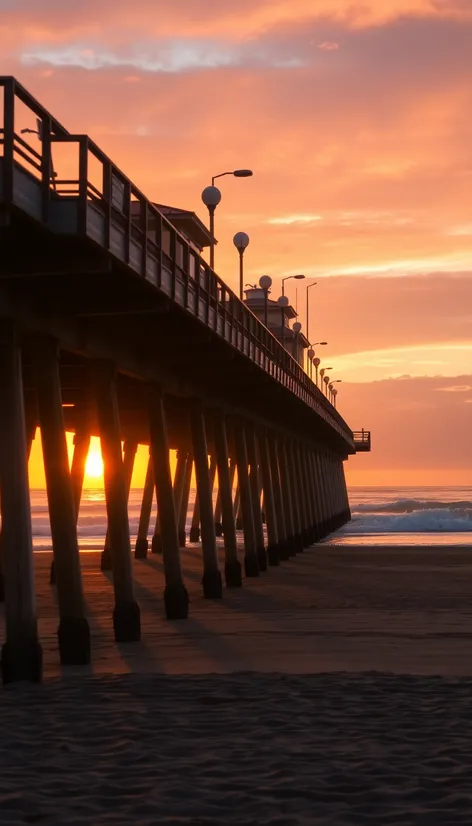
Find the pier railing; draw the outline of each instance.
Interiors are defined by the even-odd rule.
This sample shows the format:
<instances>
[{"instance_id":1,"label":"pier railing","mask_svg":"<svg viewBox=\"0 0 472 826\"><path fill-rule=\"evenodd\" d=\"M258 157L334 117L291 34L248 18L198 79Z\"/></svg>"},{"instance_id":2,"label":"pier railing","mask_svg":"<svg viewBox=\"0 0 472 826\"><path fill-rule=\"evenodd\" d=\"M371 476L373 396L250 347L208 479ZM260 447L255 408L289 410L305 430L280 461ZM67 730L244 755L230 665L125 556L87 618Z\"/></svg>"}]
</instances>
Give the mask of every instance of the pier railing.
<instances>
[{"instance_id":1,"label":"pier railing","mask_svg":"<svg viewBox=\"0 0 472 826\"><path fill-rule=\"evenodd\" d=\"M369 452L371 449L371 431L360 430L362 431L353 431L354 444L357 452Z\"/></svg>"},{"instance_id":2,"label":"pier railing","mask_svg":"<svg viewBox=\"0 0 472 826\"><path fill-rule=\"evenodd\" d=\"M87 135L72 135L12 77L0 77L0 90L3 94L3 125L0 131L0 200L4 205L18 207L56 232L82 236L97 243L118 261L155 286L158 290L208 327L312 409L354 447L353 435L340 415L298 363L263 324L209 266L156 207ZM22 137L23 129L37 132L38 149ZM67 150L64 158L58 160L59 150ZM18 101L21 105L18 117Z\"/></svg>"}]
</instances>

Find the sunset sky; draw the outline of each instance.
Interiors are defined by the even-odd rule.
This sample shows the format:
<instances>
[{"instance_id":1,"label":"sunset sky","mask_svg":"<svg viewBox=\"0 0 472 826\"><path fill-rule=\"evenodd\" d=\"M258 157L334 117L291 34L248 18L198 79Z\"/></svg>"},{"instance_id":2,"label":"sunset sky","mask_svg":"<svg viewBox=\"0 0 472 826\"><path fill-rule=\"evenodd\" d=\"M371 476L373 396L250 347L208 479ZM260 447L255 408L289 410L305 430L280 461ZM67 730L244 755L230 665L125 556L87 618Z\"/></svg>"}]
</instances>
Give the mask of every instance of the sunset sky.
<instances>
[{"instance_id":1,"label":"sunset sky","mask_svg":"<svg viewBox=\"0 0 472 826\"><path fill-rule=\"evenodd\" d=\"M214 174L238 167L253 168L253 179L221 179L222 201L216 213L216 270L235 288L237 283L237 255L231 242L235 231L245 230L252 238L246 256L247 282L267 272L274 280L274 297L279 296L281 276L302 272L319 282L310 292L310 337L330 342L319 354L340 380L339 408L352 428L373 430L373 453L348 460L348 480L354 484L472 484L472 427L472 0L218 0L134 0L0 0L0 72L17 77L71 132L87 132L152 200L194 210L207 220L199 195ZM306 283L291 281L286 288L305 325Z\"/></svg>"}]
</instances>

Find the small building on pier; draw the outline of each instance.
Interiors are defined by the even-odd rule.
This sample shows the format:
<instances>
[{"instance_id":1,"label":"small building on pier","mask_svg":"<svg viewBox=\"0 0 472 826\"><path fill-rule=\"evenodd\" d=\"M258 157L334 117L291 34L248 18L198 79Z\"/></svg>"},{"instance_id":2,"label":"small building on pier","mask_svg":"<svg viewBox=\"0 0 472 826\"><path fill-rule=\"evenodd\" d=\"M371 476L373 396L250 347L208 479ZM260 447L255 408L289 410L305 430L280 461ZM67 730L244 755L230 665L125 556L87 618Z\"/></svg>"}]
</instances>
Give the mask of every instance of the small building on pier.
<instances>
[{"instance_id":1,"label":"small building on pier","mask_svg":"<svg viewBox=\"0 0 472 826\"><path fill-rule=\"evenodd\" d=\"M267 326L270 331L285 347L302 367L304 363L304 352L310 345L305 335L301 332L295 333L289 323L299 315L291 304L282 307L275 301L267 297ZM265 317L265 290L255 286L245 290L245 304L263 324Z\"/></svg>"}]
</instances>

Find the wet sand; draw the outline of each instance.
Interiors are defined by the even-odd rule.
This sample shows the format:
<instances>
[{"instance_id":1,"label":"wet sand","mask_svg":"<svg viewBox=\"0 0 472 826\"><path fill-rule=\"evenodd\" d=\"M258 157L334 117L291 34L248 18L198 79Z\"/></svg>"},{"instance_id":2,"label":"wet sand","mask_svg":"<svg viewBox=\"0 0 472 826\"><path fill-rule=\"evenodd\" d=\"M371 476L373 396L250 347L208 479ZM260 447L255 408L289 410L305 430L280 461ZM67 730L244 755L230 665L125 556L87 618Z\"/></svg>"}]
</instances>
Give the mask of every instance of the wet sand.
<instances>
[{"instance_id":1,"label":"wet sand","mask_svg":"<svg viewBox=\"0 0 472 826\"><path fill-rule=\"evenodd\" d=\"M346 549L318 546L232 592L226 590L222 601L209 603L201 598L199 550L191 547L182 555L191 601L189 621L169 624L162 616L162 562L157 558L133 563L143 631L141 644L115 645L111 631L112 589L109 579L98 570L98 554L83 554L84 582L93 640L93 666L89 669L59 669L56 643L57 615L54 590L48 584L49 554L35 555L39 625L45 660L45 683L41 686L11 686L0 691L0 819L2 823L87 824L222 824L459 824L472 823L472 549Z\"/></svg>"}]
</instances>

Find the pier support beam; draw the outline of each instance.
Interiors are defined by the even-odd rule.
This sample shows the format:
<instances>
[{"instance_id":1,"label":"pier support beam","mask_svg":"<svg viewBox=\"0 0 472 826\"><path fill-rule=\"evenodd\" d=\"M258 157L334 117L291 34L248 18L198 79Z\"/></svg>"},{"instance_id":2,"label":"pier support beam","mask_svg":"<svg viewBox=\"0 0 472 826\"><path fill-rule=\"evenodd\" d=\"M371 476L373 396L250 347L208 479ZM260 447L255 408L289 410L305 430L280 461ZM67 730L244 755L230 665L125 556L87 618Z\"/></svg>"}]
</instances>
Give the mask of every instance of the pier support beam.
<instances>
[{"instance_id":1,"label":"pier support beam","mask_svg":"<svg viewBox=\"0 0 472 826\"><path fill-rule=\"evenodd\" d=\"M129 497L134 466L138 443L128 440L124 442L123 451L123 466L126 488L126 501L128 506ZM102 571L112 571L112 557L110 551L110 538L109 529L107 528L104 550L101 555L101 562L100 567Z\"/></svg>"},{"instance_id":2,"label":"pier support beam","mask_svg":"<svg viewBox=\"0 0 472 826\"><path fill-rule=\"evenodd\" d=\"M315 526L315 539L318 543L323 537L323 511L321 499L321 493L318 480L318 475L316 471L316 452L313 448L308 455L309 463L308 465L311 483L311 488L313 495L313 511L315 519L314 528Z\"/></svg>"},{"instance_id":3,"label":"pier support beam","mask_svg":"<svg viewBox=\"0 0 472 826\"><path fill-rule=\"evenodd\" d=\"M173 486L175 503L175 510L178 528L179 526L180 515L187 473L187 467L189 460L188 453L181 449L177 449L177 460ZM179 546L181 546L180 537L179 535Z\"/></svg>"},{"instance_id":4,"label":"pier support beam","mask_svg":"<svg viewBox=\"0 0 472 826\"><path fill-rule=\"evenodd\" d=\"M138 529L135 547L135 559L146 559L148 550L148 534L151 514L154 489L154 476L151 455L148 460L142 499Z\"/></svg>"},{"instance_id":5,"label":"pier support beam","mask_svg":"<svg viewBox=\"0 0 472 826\"><path fill-rule=\"evenodd\" d=\"M26 441L27 461L29 461L32 446L35 436L37 426L36 413L34 417L28 417L25 410L25 423ZM0 604L4 602L4 578L2 556L2 541L1 536L2 530L0 524ZM1 512L1 503L0 505L0 514Z\"/></svg>"},{"instance_id":6,"label":"pier support beam","mask_svg":"<svg viewBox=\"0 0 472 826\"><path fill-rule=\"evenodd\" d=\"M170 468L167 426L161 387L153 384L149 389L149 415L151 454L156 490L157 504L160 515L160 523L165 583L164 600L166 615L169 620L186 619L188 615L189 598L183 580L181 567L176 508Z\"/></svg>"},{"instance_id":7,"label":"pier support beam","mask_svg":"<svg viewBox=\"0 0 472 826\"><path fill-rule=\"evenodd\" d=\"M57 341L47 338L38 338L35 342L34 352L36 392L48 502L60 620L58 634L60 660L63 665L89 664L90 660L90 633L85 611L76 524L77 514L70 471L64 423L59 372L59 355Z\"/></svg>"},{"instance_id":8,"label":"pier support beam","mask_svg":"<svg viewBox=\"0 0 472 826\"><path fill-rule=\"evenodd\" d=\"M298 483L298 479L296 470L297 456L297 444L292 440L287 440L286 447L288 472L292 494L292 505L294 529L294 535L297 549L301 551L310 544L307 538L303 513L302 492Z\"/></svg>"},{"instance_id":9,"label":"pier support beam","mask_svg":"<svg viewBox=\"0 0 472 826\"><path fill-rule=\"evenodd\" d=\"M304 535L305 547L309 546L315 542L317 534L315 524L316 523L314 489L313 480L310 465L310 449L305 443L298 443L296 451L298 468L298 474L301 496L301 504L303 516L304 528Z\"/></svg>"},{"instance_id":10,"label":"pier support beam","mask_svg":"<svg viewBox=\"0 0 472 826\"><path fill-rule=\"evenodd\" d=\"M202 581L204 598L222 598L222 578L219 570L213 510L212 491L213 484L208 463L208 454L203 407L199 400L193 399L190 404L190 419L197 486L197 498L199 505L204 569ZM216 464L214 466L216 473Z\"/></svg>"},{"instance_id":11,"label":"pier support beam","mask_svg":"<svg viewBox=\"0 0 472 826\"><path fill-rule=\"evenodd\" d=\"M28 473L24 402L20 344L14 324L7 318L0 320L0 386L2 390L2 398L0 406L0 494L2 518L2 532L1 536L5 595L5 641L2 648L0 670L3 684L21 680L38 681L42 680L42 650L38 639L34 585L31 518Z\"/></svg>"},{"instance_id":12,"label":"pier support beam","mask_svg":"<svg viewBox=\"0 0 472 826\"><path fill-rule=\"evenodd\" d=\"M248 469L248 460L245 429L243 422L235 419L233 429L238 478L238 484L240 495L240 503L244 535L244 565L246 577L255 577L259 575L259 569L254 521L254 515Z\"/></svg>"},{"instance_id":13,"label":"pier support beam","mask_svg":"<svg viewBox=\"0 0 472 826\"><path fill-rule=\"evenodd\" d=\"M287 543L287 537L285 517L285 512L279 467L279 457L276 436L270 429L267 434L267 440L269 455L276 516L277 522L277 531L279 543L279 555L281 562L289 559L290 555Z\"/></svg>"},{"instance_id":14,"label":"pier support beam","mask_svg":"<svg viewBox=\"0 0 472 826\"><path fill-rule=\"evenodd\" d=\"M250 469L249 477L253 514L256 544L256 553L258 561L259 571L266 571L268 566L265 546L262 515L261 500L261 487L256 437L255 428L253 422L248 422L245 427L248 458Z\"/></svg>"},{"instance_id":15,"label":"pier support beam","mask_svg":"<svg viewBox=\"0 0 472 826\"><path fill-rule=\"evenodd\" d=\"M215 513L214 517L215 523L215 533L217 537L223 536L222 513L221 498L220 485L218 479L218 491L216 503L215 508Z\"/></svg>"},{"instance_id":16,"label":"pier support beam","mask_svg":"<svg viewBox=\"0 0 472 826\"><path fill-rule=\"evenodd\" d=\"M178 517L178 526L179 546L184 549L186 545L186 528L189 499L191 484L193 465L193 458L192 454L188 454L187 459L185 476L180 507L180 511Z\"/></svg>"},{"instance_id":17,"label":"pier support beam","mask_svg":"<svg viewBox=\"0 0 472 826\"><path fill-rule=\"evenodd\" d=\"M279 459L279 464L283 497L287 536L287 548L291 557L295 556L298 551L304 549L299 547L295 534L293 508L293 493L289 468L286 441L282 436L278 441Z\"/></svg>"},{"instance_id":18,"label":"pier support beam","mask_svg":"<svg viewBox=\"0 0 472 826\"><path fill-rule=\"evenodd\" d=\"M322 457L320 451L318 450L315 455L315 469L317 478L322 517L322 538L325 538L330 532L331 528L329 518L329 503L323 472L323 466Z\"/></svg>"},{"instance_id":19,"label":"pier support beam","mask_svg":"<svg viewBox=\"0 0 472 826\"><path fill-rule=\"evenodd\" d=\"M265 428L260 428L258 435L258 441L261 470L263 492L264 510L266 519L267 537L268 542L267 553L267 557L269 566L276 566L280 565L279 542L277 528L277 520L275 508L270 462L266 433Z\"/></svg>"},{"instance_id":20,"label":"pier support beam","mask_svg":"<svg viewBox=\"0 0 472 826\"><path fill-rule=\"evenodd\" d=\"M127 483L122 455L120 426L116 388L116 377L114 365L104 361L97 361L94 365L95 393L104 470L104 483L113 574L113 582L115 603L113 614L113 623L116 642L128 642L140 640L141 632L139 607L134 598L131 562L131 553L128 514L128 496Z\"/></svg>"},{"instance_id":21,"label":"pier support beam","mask_svg":"<svg viewBox=\"0 0 472 826\"><path fill-rule=\"evenodd\" d=\"M231 474L229 466L228 449L225 417L221 411L216 411L214 418L214 441L219 483L219 494L221 505L221 516L224 540L225 556L225 579L227 587L242 587L241 565L238 558L236 532L232 498L232 480L234 476L234 465Z\"/></svg>"},{"instance_id":22,"label":"pier support beam","mask_svg":"<svg viewBox=\"0 0 472 826\"><path fill-rule=\"evenodd\" d=\"M79 515L80 505L82 494L86 463L90 447L91 435L88 426L85 424L77 429L73 439L74 448L70 472L73 492L74 507L77 521Z\"/></svg>"},{"instance_id":23,"label":"pier support beam","mask_svg":"<svg viewBox=\"0 0 472 826\"><path fill-rule=\"evenodd\" d=\"M198 485L197 487L197 492L195 500L191 526L189 538L191 542L200 542L200 524L201 520L200 515L200 505L198 495ZM216 474L216 463L213 457L210 458L210 479L211 491L212 493Z\"/></svg>"}]
</instances>

